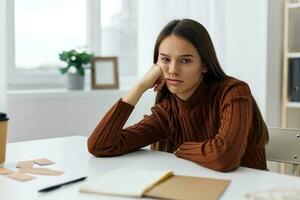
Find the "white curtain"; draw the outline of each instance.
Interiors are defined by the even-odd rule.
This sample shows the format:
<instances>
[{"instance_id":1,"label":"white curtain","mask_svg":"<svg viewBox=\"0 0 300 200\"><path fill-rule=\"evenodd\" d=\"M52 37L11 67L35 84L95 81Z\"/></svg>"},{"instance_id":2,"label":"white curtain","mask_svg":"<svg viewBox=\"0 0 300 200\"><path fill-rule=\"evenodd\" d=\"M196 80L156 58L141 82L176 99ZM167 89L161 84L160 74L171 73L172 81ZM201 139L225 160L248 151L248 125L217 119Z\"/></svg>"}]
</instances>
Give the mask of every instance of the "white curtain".
<instances>
[{"instance_id":1,"label":"white curtain","mask_svg":"<svg viewBox=\"0 0 300 200\"><path fill-rule=\"evenodd\" d=\"M6 100L6 8L6 0L0 0L0 44L0 57L1 55L0 64L0 112L5 112L7 111Z\"/></svg>"}]
</instances>

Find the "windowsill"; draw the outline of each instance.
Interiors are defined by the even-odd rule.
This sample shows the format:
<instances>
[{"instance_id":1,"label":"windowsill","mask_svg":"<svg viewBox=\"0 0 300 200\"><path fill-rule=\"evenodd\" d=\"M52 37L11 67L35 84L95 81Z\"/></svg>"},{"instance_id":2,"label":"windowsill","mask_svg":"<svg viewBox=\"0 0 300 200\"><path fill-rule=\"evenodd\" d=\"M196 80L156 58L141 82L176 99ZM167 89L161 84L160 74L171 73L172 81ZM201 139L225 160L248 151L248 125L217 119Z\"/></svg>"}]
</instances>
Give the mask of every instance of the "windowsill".
<instances>
[{"instance_id":1,"label":"windowsill","mask_svg":"<svg viewBox=\"0 0 300 200\"><path fill-rule=\"evenodd\" d=\"M61 88L63 89L39 89L15 90L11 90L7 91L7 95L13 97L17 97L21 95L23 96L21 97L28 96L33 96L50 97L54 97L52 96L59 97L81 97L102 96L120 96L120 97L126 94L128 90L122 89L105 89L93 90L89 89L79 90L71 90L65 89Z\"/></svg>"},{"instance_id":2,"label":"windowsill","mask_svg":"<svg viewBox=\"0 0 300 200\"><path fill-rule=\"evenodd\" d=\"M90 89L76 90L71 90L63 88L59 88L61 89L35 89L17 90L10 90L6 93L11 94L52 94L69 93L83 93L104 92L106 93L120 91L128 91L125 89L104 89L94 90Z\"/></svg>"},{"instance_id":3,"label":"windowsill","mask_svg":"<svg viewBox=\"0 0 300 200\"><path fill-rule=\"evenodd\" d=\"M90 80L85 81L85 88L82 90L70 90L66 88L66 84L14 84L8 84L7 87L7 94L11 95L18 94L24 94L28 95L37 94L35 95L44 94L77 94L82 93L80 94L97 93L105 93L120 92L124 92L130 90L134 84L135 84L137 79L136 76L125 76L121 77L120 78L119 89L98 89L92 90L90 84Z\"/></svg>"}]
</instances>

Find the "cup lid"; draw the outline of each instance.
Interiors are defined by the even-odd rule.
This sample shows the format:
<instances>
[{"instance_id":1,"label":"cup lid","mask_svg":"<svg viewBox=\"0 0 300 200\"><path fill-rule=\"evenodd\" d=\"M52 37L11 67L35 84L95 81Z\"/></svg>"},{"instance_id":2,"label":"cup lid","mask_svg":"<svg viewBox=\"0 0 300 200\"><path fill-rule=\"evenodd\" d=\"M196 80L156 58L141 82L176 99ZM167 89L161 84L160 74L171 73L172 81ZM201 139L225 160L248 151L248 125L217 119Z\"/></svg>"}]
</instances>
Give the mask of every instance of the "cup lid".
<instances>
[{"instance_id":1,"label":"cup lid","mask_svg":"<svg viewBox=\"0 0 300 200\"><path fill-rule=\"evenodd\" d=\"M1 113L0 111L0 121L7 121L8 120L7 115L6 113Z\"/></svg>"}]
</instances>

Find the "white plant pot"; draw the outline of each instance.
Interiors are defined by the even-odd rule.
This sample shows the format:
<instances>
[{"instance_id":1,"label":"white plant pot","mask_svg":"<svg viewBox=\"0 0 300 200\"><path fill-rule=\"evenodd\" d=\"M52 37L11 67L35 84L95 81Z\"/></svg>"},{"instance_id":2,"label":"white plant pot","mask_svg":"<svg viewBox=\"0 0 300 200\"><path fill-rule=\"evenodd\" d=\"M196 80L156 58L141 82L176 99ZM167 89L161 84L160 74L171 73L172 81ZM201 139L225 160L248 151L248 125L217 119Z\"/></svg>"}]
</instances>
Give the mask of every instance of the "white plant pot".
<instances>
[{"instance_id":1,"label":"white plant pot","mask_svg":"<svg viewBox=\"0 0 300 200\"><path fill-rule=\"evenodd\" d=\"M68 89L73 90L80 90L84 89L84 76L81 76L76 73L68 73L67 75L68 85Z\"/></svg>"}]
</instances>

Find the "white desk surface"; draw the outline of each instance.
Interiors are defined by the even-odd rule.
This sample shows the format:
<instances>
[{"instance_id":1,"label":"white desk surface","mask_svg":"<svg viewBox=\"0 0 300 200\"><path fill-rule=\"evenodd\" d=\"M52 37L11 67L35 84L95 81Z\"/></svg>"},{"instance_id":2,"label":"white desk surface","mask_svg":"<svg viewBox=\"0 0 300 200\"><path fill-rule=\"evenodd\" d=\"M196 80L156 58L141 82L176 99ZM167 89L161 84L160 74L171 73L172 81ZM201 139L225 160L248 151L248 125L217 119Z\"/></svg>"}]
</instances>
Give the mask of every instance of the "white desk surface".
<instances>
[{"instance_id":1,"label":"white desk surface","mask_svg":"<svg viewBox=\"0 0 300 200\"><path fill-rule=\"evenodd\" d=\"M242 167L232 172L226 173L217 172L200 166L192 162L178 158L172 154L143 149L123 156L104 158L97 158L88 153L86 142L87 138L82 136L66 137L13 143L9 143L7 147L7 158L4 166L11 169L15 169L16 161L43 158L47 158L56 162L56 164L47 166L48 168L65 171L65 174L60 176L42 176L34 175L36 179L26 182L19 182L0 175L0 200L28 199L32 200L37 199L70 199L74 200L81 199L88 200L99 199L130 199L128 198L113 196L104 196L79 192L79 187L84 181L61 187L62 188L46 193L39 193L37 192L41 187L64 180L81 176L86 176L91 179L119 167L132 168L149 169L153 170L158 169L169 169L173 170L175 174L228 179L232 181L221 198L221 200L245 199L245 193L274 189L295 187L300 188L300 178L291 176Z\"/></svg>"}]
</instances>

